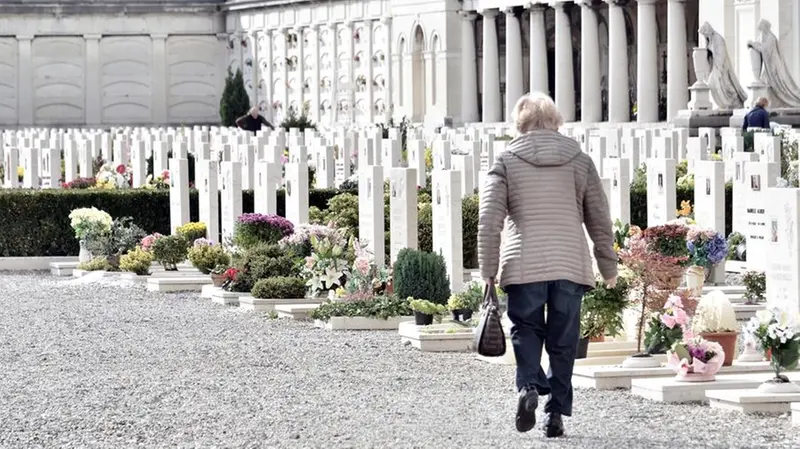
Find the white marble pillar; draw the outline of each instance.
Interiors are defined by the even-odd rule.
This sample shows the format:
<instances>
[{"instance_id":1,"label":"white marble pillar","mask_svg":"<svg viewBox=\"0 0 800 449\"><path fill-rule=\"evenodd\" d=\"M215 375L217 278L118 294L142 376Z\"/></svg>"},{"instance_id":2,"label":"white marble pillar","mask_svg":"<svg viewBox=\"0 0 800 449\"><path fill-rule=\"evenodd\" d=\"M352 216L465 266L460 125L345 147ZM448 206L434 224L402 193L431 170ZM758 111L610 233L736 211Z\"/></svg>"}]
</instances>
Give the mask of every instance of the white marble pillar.
<instances>
[{"instance_id":1,"label":"white marble pillar","mask_svg":"<svg viewBox=\"0 0 800 449\"><path fill-rule=\"evenodd\" d=\"M521 43L522 37L519 19L515 14L513 8L508 8L505 10L506 24L506 54L505 63L506 87L505 120L510 123L513 108L523 94L523 88L522 45Z\"/></svg>"},{"instance_id":2,"label":"white marble pillar","mask_svg":"<svg viewBox=\"0 0 800 449\"><path fill-rule=\"evenodd\" d=\"M575 93L573 63L573 49L570 19L564 8L566 1L558 0L553 3L555 13L555 102L565 122L575 122Z\"/></svg>"},{"instance_id":3,"label":"white marble pillar","mask_svg":"<svg viewBox=\"0 0 800 449\"><path fill-rule=\"evenodd\" d=\"M229 65L230 61L228 57L228 33L217 33L216 36L219 54L217 60L221 67L225 68L220 76L217 77L217 91L221 93L224 89L226 76L227 76L227 68Z\"/></svg>"},{"instance_id":4,"label":"white marble pillar","mask_svg":"<svg viewBox=\"0 0 800 449\"><path fill-rule=\"evenodd\" d=\"M267 113L271 123L275 122L275 111L272 105L276 99L273 85L274 81L273 52L274 32L271 30L265 30L265 58L266 64L264 76L265 92L266 97L264 100Z\"/></svg>"},{"instance_id":5,"label":"white marble pillar","mask_svg":"<svg viewBox=\"0 0 800 449\"><path fill-rule=\"evenodd\" d=\"M483 17L483 54L482 63L483 69L482 88L483 98L482 96L483 123L494 123L502 121L500 89L499 66L498 44L496 24L495 20L498 13L497 9L487 9L479 12Z\"/></svg>"},{"instance_id":6,"label":"white marble pillar","mask_svg":"<svg viewBox=\"0 0 800 449\"><path fill-rule=\"evenodd\" d=\"M329 23L330 33L332 37L330 41L331 49L331 69L330 73L331 85L329 88L330 92L329 93L330 97L329 101L331 106L330 125L334 125L337 123L339 111L338 110L338 94L339 85L338 81L339 75L339 65L341 64L338 53L338 24L334 22L335 23Z\"/></svg>"},{"instance_id":7,"label":"white marble pillar","mask_svg":"<svg viewBox=\"0 0 800 449\"><path fill-rule=\"evenodd\" d=\"M688 79L687 44L685 4L686 0L668 0L667 7L668 23L667 46L667 121L675 118L679 110L686 109L689 100L688 89Z\"/></svg>"},{"instance_id":8,"label":"white marble pillar","mask_svg":"<svg viewBox=\"0 0 800 449\"><path fill-rule=\"evenodd\" d=\"M289 86L289 81L288 62L287 64L289 42L288 37L288 27L281 27L278 31L281 36L279 48L280 54L281 72L280 74L283 85L279 87L282 94L278 99L282 105L276 118L288 116L289 100Z\"/></svg>"},{"instance_id":9,"label":"white marble pillar","mask_svg":"<svg viewBox=\"0 0 800 449\"><path fill-rule=\"evenodd\" d=\"M167 79L166 46L166 35L151 34L152 48L151 97L152 100L151 113L153 124L166 124L168 120L167 105L167 89L166 85Z\"/></svg>"},{"instance_id":10,"label":"white marble pillar","mask_svg":"<svg viewBox=\"0 0 800 449\"><path fill-rule=\"evenodd\" d=\"M480 119L478 109L478 82L475 33L474 23L477 16L472 11L461 11L460 14L462 19L461 24L462 71L461 76L461 120L463 123L472 122L478 122Z\"/></svg>"},{"instance_id":11,"label":"white marble pillar","mask_svg":"<svg viewBox=\"0 0 800 449\"><path fill-rule=\"evenodd\" d=\"M392 44L393 40L392 35L392 18L388 15L381 18L385 35L384 46L384 75L386 83L384 89L385 116L384 119L387 123L392 117L395 104L393 98L393 57ZM477 92L477 82L474 90Z\"/></svg>"},{"instance_id":12,"label":"white marble pillar","mask_svg":"<svg viewBox=\"0 0 800 449\"><path fill-rule=\"evenodd\" d=\"M530 76L529 91L550 94L549 87L547 57L547 50L545 20L545 11L547 7L542 5L531 4L529 22L530 30L529 63L530 69L529 78Z\"/></svg>"},{"instance_id":13,"label":"white marble pillar","mask_svg":"<svg viewBox=\"0 0 800 449\"><path fill-rule=\"evenodd\" d=\"M305 73L305 65L304 61L305 57L304 31L305 27L301 26L296 26L294 29L297 37L298 59L297 71L298 75L298 82L297 86L299 91L296 96L298 100L298 105L299 109L297 112L300 116L304 111L304 104L307 99L304 91L304 87L306 78Z\"/></svg>"},{"instance_id":14,"label":"white marble pillar","mask_svg":"<svg viewBox=\"0 0 800 449\"><path fill-rule=\"evenodd\" d=\"M644 123L653 123L658 122L659 116L658 108L659 92L656 5L657 0L638 0L637 33L637 122Z\"/></svg>"},{"instance_id":15,"label":"white marble pillar","mask_svg":"<svg viewBox=\"0 0 800 449\"><path fill-rule=\"evenodd\" d=\"M581 2L581 9L581 95L581 122L595 123L602 121L602 105L600 79L601 78L599 37L597 12L590 2Z\"/></svg>"},{"instance_id":16,"label":"white marble pillar","mask_svg":"<svg viewBox=\"0 0 800 449\"><path fill-rule=\"evenodd\" d=\"M252 53L252 69L251 74L253 90L252 91L251 105L259 105L259 101L263 100L259 97L259 90L258 88L260 79L259 60L259 48L258 44L259 30L252 30L248 33L251 37Z\"/></svg>"},{"instance_id":17,"label":"white marble pillar","mask_svg":"<svg viewBox=\"0 0 800 449\"><path fill-rule=\"evenodd\" d=\"M85 45L85 79L84 83L85 97L85 107L84 112L87 125L100 125L102 122L102 116L101 91L91 86L101 86L100 71L101 73L100 48L100 43L101 35L84 35Z\"/></svg>"},{"instance_id":18,"label":"white marble pillar","mask_svg":"<svg viewBox=\"0 0 800 449\"><path fill-rule=\"evenodd\" d=\"M313 39L313 45L312 43L314 63L311 91L311 109L310 114L312 118L316 123L320 123L321 114L320 107L322 100L320 93L321 88L320 84L322 79L320 70L321 60L320 24L315 24L311 26Z\"/></svg>"},{"instance_id":19,"label":"white marble pillar","mask_svg":"<svg viewBox=\"0 0 800 449\"><path fill-rule=\"evenodd\" d=\"M609 82L608 101L608 121L616 123L630 121L630 116L628 76L627 38L624 11L619 0L605 0L608 4L609 26L609 63L608 78Z\"/></svg>"},{"instance_id":20,"label":"white marble pillar","mask_svg":"<svg viewBox=\"0 0 800 449\"><path fill-rule=\"evenodd\" d=\"M33 36L17 36L18 56L17 66L18 70L17 75L18 90L17 107L18 121L20 125L34 125L33 94L33 85L32 46Z\"/></svg>"},{"instance_id":21,"label":"white marble pillar","mask_svg":"<svg viewBox=\"0 0 800 449\"><path fill-rule=\"evenodd\" d=\"M356 88L355 53L354 27L353 22L348 20L344 24L346 30L345 34L346 38L344 42L347 46L348 49L347 54L348 59L347 68L347 80L350 85L347 94L347 102L350 108L346 112L346 116L349 123L355 123L356 103Z\"/></svg>"},{"instance_id":22,"label":"white marble pillar","mask_svg":"<svg viewBox=\"0 0 800 449\"><path fill-rule=\"evenodd\" d=\"M374 44L373 19L365 19L363 22L363 32L365 35L366 43L365 57L362 62L366 65L366 87L367 105L364 112L368 123L373 123L375 114L375 97L374 74L374 63L373 59L374 53Z\"/></svg>"}]
</instances>

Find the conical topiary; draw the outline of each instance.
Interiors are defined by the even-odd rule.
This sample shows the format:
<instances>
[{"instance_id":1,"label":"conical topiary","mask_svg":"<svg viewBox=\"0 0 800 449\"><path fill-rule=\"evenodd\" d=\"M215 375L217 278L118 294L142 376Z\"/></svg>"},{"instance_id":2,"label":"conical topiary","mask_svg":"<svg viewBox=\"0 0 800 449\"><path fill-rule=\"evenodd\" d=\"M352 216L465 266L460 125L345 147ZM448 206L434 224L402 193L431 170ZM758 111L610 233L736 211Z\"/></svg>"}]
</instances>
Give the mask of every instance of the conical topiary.
<instances>
[{"instance_id":1,"label":"conical topiary","mask_svg":"<svg viewBox=\"0 0 800 449\"><path fill-rule=\"evenodd\" d=\"M445 261L441 255L406 248L400 251L393 268L393 283L394 293L401 298L412 297L416 299L425 299L437 304L446 305L447 301L451 294Z\"/></svg>"}]
</instances>

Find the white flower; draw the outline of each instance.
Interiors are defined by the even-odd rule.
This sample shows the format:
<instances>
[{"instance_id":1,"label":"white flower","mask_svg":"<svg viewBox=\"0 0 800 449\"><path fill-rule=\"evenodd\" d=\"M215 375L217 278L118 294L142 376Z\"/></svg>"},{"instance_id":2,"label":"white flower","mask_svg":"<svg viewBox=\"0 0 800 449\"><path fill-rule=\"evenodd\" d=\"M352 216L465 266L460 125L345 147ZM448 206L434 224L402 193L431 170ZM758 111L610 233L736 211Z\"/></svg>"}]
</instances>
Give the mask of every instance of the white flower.
<instances>
[{"instance_id":1,"label":"white flower","mask_svg":"<svg viewBox=\"0 0 800 449\"><path fill-rule=\"evenodd\" d=\"M754 319L756 323L765 325L770 323L772 321L774 314L769 310L764 309L756 312L755 317L751 319L751 323Z\"/></svg>"}]
</instances>

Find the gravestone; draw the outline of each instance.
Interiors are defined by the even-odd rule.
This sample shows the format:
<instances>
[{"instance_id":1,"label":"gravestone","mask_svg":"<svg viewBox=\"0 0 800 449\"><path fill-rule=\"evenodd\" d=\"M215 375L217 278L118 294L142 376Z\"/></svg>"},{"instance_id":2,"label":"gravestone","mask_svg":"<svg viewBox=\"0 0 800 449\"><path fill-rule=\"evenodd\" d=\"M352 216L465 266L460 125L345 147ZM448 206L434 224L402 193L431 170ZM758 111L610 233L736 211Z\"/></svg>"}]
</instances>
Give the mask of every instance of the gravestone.
<instances>
[{"instance_id":1,"label":"gravestone","mask_svg":"<svg viewBox=\"0 0 800 449\"><path fill-rule=\"evenodd\" d=\"M320 148L317 166L315 174L316 178L316 188L325 189L335 187L335 165L334 146L324 146Z\"/></svg>"},{"instance_id":2,"label":"gravestone","mask_svg":"<svg viewBox=\"0 0 800 449\"><path fill-rule=\"evenodd\" d=\"M759 162L781 162L781 137L766 133L754 133L753 137L754 153L759 154Z\"/></svg>"},{"instance_id":3,"label":"gravestone","mask_svg":"<svg viewBox=\"0 0 800 449\"><path fill-rule=\"evenodd\" d=\"M254 193L254 213L277 215L277 187L280 182L281 174L281 165L264 160L256 162L256 167Z\"/></svg>"},{"instance_id":4,"label":"gravestone","mask_svg":"<svg viewBox=\"0 0 800 449\"><path fill-rule=\"evenodd\" d=\"M416 182L418 186L426 186L426 173L425 150L425 142L421 140L407 140L408 152L408 162L409 168L412 168L416 170L417 178Z\"/></svg>"},{"instance_id":5,"label":"gravestone","mask_svg":"<svg viewBox=\"0 0 800 449\"><path fill-rule=\"evenodd\" d=\"M391 168L390 173L390 259L392 264L396 261L398 252L405 248L418 249L418 233L417 178L416 170L412 168Z\"/></svg>"},{"instance_id":6,"label":"gravestone","mask_svg":"<svg viewBox=\"0 0 800 449\"><path fill-rule=\"evenodd\" d=\"M383 192L384 176L383 167L376 165L371 165L359 171L359 199L358 215L359 227L358 234L360 243L375 256L375 265L385 266L385 225Z\"/></svg>"},{"instance_id":7,"label":"gravestone","mask_svg":"<svg viewBox=\"0 0 800 449\"><path fill-rule=\"evenodd\" d=\"M220 216L218 179L219 166L219 162L215 160L207 159L196 161L197 176L196 183L198 187L198 199L199 221L206 225L208 238L214 242L220 243L220 228L219 224Z\"/></svg>"},{"instance_id":8,"label":"gravestone","mask_svg":"<svg viewBox=\"0 0 800 449\"><path fill-rule=\"evenodd\" d=\"M61 151L56 147L52 146L44 150L46 163L45 165L44 176L48 178L48 187L53 188L60 188L61 186L60 182L61 174Z\"/></svg>"},{"instance_id":9,"label":"gravestone","mask_svg":"<svg viewBox=\"0 0 800 449\"><path fill-rule=\"evenodd\" d=\"M241 166L240 162L225 161L221 163L221 197L220 201L222 242L228 242L233 238L236 222L243 210L242 203Z\"/></svg>"},{"instance_id":10,"label":"gravestone","mask_svg":"<svg viewBox=\"0 0 800 449\"><path fill-rule=\"evenodd\" d=\"M132 188L138 188L146 185L147 171L147 167L145 149L143 144L141 141L137 141L132 144L131 151Z\"/></svg>"},{"instance_id":11,"label":"gravestone","mask_svg":"<svg viewBox=\"0 0 800 449\"><path fill-rule=\"evenodd\" d=\"M766 205L770 200L765 190L770 187L776 187L778 174L781 172L779 163L763 162L746 162L745 167L745 189L746 231L745 235L747 248L747 269L752 270L765 271L770 256L768 241L770 229L766 214Z\"/></svg>"},{"instance_id":12,"label":"gravestone","mask_svg":"<svg viewBox=\"0 0 800 449\"><path fill-rule=\"evenodd\" d=\"M188 176L189 172L188 165L188 159L183 159L169 158L170 184L170 189L169 193L170 201L170 222L172 234L175 234L178 227L190 222L189 189L189 185Z\"/></svg>"},{"instance_id":13,"label":"gravestone","mask_svg":"<svg viewBox=\"0 0 800 449\"><path fill-rule=\"evenodd\" d=\"M286 218L296 226L304 223L308 223L309 195L308 163L288 163L285 164Z\"/></svg>"},{"instance_id":14,"label":"gravestone","mask_svg":"<svg viewBox=\"0 0 800 449\"><path fill-rule=\"evenodd\" d=\"M74 181L78 178L78 151L76 142L70 137L65 136L64 145L64 181L67 183Z\"/></svg>"},{"instance_id":15,"label":"gravestone","mask_svg":"<svg viewBox=\"0 0 800 449\"><path fill-rule=\"evenodd\" d=\"M40 188L40 179L39 175L40 171L40 153L39 148L32 146L27 149L24 164L23 163L24 168L23 187L36 189Z\"/></svg>"},{"instance_id":16,"label":"gravestone","mask_svg":"<svg viewBox=\"0 0 800 449\"><path fill-rule=\"evenodd\" d=\"M452 293L463 291L463 244L462 223L461 176L456 170L434 170L432 176L432 212L433 252L441 254L445 261Z\"/></svg>"},{"instance_id":17,"label":"gravestone","mask_svg":"<svg viewBox=\"0 0 800 449\"><path fill-rule=\"evenodd\" d=\"M740 233L744 235L747 231L746 208L746 200L747 194L750 190L750 179L745 175L746 165L757 160L757 155L749 152L742 152L733 154L734 159L731 163L733 167L732 174L732 231Z\"/></svg>"},{"instance_id":18,"label":"gravestone","mask_svg":"<svg viewBox=\"0 0 800 449\"><path fill-rule=\"evenodd\" d=\"M675 159L662 159L652 158L647 161L647 196L648 212L647 227L661 225L675 218L676 212L676 190Z\"/></svg>"},{"instance_id":19,"label":"gravestone","mask_svg":"<svg viewBox=\"0 0 800 449\"><path fill-rule=\"evenodd\" d=\"M795 314L800 311L800 237L800 189L792 188L767 188L766 193L769 200L766 204L767 235L766 244L767 250L770 255L766 267L766 294L768 307L779 307ZM748 270L749 268L749 245L748 241Z\"/></svg>"},{"instance_id":20,"label":"gravestone","mask_svg":"<svg viewBox=\"0 0 800 449\"><path fill-rule=\"evenodd\" d=\"M609 179L609 187L608 198L612 222L618 220L624 224L630 224L630 160L623 158L606 158L603 163L604 169L603 177Z\"/></svg>"},{"instance_id":21,"label":"gravestone","mask_svg":"<svg viewBox=\"0 0 800 449\"><path fill-rule=\"evenodd\" d=\"M454 170L460 173L461 179L461 185L463 189L461 195L462 197L474 194L475 189L475 185L473 184L474 178L472 156L470 155L452 155L452 166Z\"/></svg>"},{"instance_id":22,"label":"gravestone","mask_svg":"<svg viewBox=\"0 0 800 449\"><path fill-rule=\"evenodd\" d=\"M168 151L166 142L162 141L155 141L153 149L153 173L154 177L158 176L164 171L168 169Z\"/></svg>"},{"instance_id":23,"label":"gravestone","mask_svg":"<svg viewBox=\"0 0 800 449\"><path fill-rule=\"evenodd\" d=\"M699 226L712 229L725 237L725 192L724 163L716 161L698 161L695 167L694 212L695 221ZM723 261L711 270L709 281L713 283L725 283L725 262Z\"/></svg>"}]
</instances>

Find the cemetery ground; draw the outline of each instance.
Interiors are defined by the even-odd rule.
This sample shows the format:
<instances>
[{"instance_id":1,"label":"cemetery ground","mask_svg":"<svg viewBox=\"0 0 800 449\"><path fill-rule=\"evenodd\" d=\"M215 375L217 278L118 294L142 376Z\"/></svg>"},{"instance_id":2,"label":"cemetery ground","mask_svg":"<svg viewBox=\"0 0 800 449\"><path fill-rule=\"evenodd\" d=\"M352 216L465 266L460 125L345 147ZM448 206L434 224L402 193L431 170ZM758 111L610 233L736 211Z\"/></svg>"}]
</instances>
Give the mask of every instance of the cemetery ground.
<instances>
[{"instance_id":1,"label":"cemetery ground","mask_svg":"<svg viewBox=\"0 0 800 449\"><path fill-rule=\"evenodd\" d=\"M283 320L201 300L196 293L162 294L115 279L92 285L36 273L0 273L0 367L0 447L345 447L450 448L527 447L614 448L791 448L800 446L800 434L790 428L790 418L753 416L695 405L673 405L651 402L622 391L575 390L575 417L567 419L567 440L546 441L539 430L519 435L513 425L514 402L513 367L480 362L472 353L426 353L402 345L395 331L327 332L306 323Z\"/></svg>"}]
</instances>

